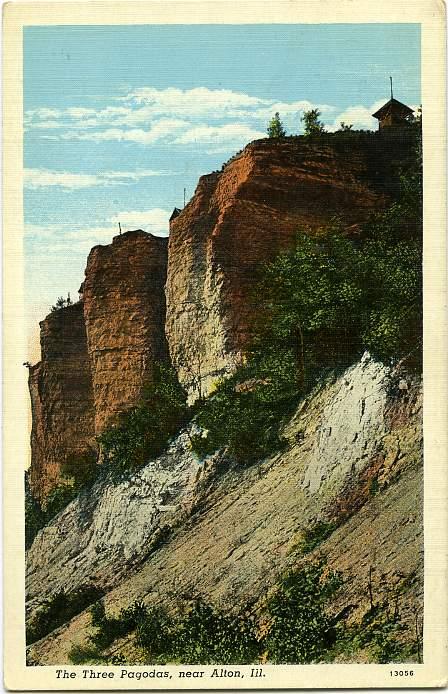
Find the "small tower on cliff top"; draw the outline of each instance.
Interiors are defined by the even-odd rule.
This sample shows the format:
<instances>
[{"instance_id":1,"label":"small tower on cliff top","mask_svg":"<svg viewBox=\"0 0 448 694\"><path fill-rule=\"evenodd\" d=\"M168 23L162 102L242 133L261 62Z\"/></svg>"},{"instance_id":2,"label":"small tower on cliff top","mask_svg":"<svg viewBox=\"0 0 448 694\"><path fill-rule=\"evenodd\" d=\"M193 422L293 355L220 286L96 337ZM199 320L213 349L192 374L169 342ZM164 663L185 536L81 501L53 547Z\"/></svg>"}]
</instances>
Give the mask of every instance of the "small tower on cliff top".
<instances>
[{"instance_id":1,"label":"small tower on cliff top","mask_svg":"<svg viewBox=\"0 0 448 694\"><path fill-rule=\"evenodd\" d=\"M373 117L378 119L379 123L379 130L391 127L405 127L409 125L410 118L413 114L413 110L393 97L392 77L390 77L391 87L391 99L373 114Z\"/></svg>"}]
</instances>

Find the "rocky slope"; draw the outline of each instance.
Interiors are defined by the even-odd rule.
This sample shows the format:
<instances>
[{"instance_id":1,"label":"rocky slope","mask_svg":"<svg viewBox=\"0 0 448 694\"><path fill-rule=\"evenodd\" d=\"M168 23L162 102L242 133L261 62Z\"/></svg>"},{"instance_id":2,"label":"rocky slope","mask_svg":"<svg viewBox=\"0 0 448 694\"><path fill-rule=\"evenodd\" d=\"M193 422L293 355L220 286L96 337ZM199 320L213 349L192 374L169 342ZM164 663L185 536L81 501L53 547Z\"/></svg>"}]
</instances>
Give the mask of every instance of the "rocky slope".
<instances>
[{"instance_id":1,"label":"rocky slope","mask_svg":"<svg viewBox=\"0 0 448 694\"><path fill-rule=\"evenodd\" d=\"M94 440L94 407L82 301L51 313L40 323L41 361L29 369L29 384L32 412L32 429L31 438L32 464L30 470L30 486L37 499L43 500L60 479L60 466L69 455L84 453Z\"/></svg>"},{"instance_id":2,"label":"rocky slope","mask_svg":"<svg viewBox=\"0 0 448 694\"><path fill-rule=\"evenodd\" d=\"M342 570L347 582L333 610L349 609L354 620L367 608L369 573L372 566L376 592L409 577L409 588L400 599L403 618L409 621L422 599L422 569L421 384L398 371L392 371L364 356L360 362L316 389L300 405L283 432L288 441L287 449L245 470L235 468L219 455L199 466L188 451L188 437L184 433L161 458L148 464L136 478L116 488L99 484L89 497L77 499L38 535L28 555L28 616L32 616L41 601L64 586L76 587L88 579L107 589L106 610L115 613L135 600L168 602L186 593L199 593L211 601L236 606L249 597L262 596L284 568L313 558L317 552L326 556L331 567ZM89 631L90 617L86 611L29 648L29 662L41 664L66 664L71 646L84 643ZM335 530L311 555L303 556L299 547L304 533L318 521L333 522ZM172 532L148 552L148 541L157 525L163 526L169 517ZM140 661L131 637L120 646L129 663ZM177 450L179 470L174 472L172 454ZM127 560L126 575L119 575ZM132 521L132 533L126 532Z\"/></svg>"},{"instance_id":3,"label":"rocky slope","mask_svg":"<svg viewBox=\"0 0 448 694\"><path fill-rule=\"evenodd\" d=\"M171 222L168 259L166 332L172 359L182 382L194 397L209 391L217 377L232 370L239 362L250 339L254 315L259 319L263 303L253 293L259 266L290 246L300 228L315 230L337 215L353 230L374 211L384 207L394 189L394 146L373 135L360 141L350 140L349 145L331 138L313 143L305 138L288 138L282 141L260 140L248 145L241 154L229 162L220 173L213 173L201 178L193 198L182 212ZM400 156L404 156L407 149L403 145Z\"/></svg>"}]
</instances>

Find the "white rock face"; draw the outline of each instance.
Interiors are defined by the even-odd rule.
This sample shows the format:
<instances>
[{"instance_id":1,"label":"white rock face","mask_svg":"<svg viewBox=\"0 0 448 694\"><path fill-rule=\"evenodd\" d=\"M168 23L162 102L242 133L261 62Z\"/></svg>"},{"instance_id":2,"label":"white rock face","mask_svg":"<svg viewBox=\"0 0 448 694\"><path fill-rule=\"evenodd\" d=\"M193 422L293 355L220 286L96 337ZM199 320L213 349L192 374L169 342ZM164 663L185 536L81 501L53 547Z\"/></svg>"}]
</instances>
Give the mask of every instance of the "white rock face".
<instances>
[{"instance_id":1,"label":"white rock face","mask_svg":"<svg viewBox=\"0 0 448 694\"><path fill-rule=\"evenodd\" d=\"M334 387L334 393L323 408L319 433L312 449L302 486L312 494L317 492L325 482L335 485L350 474L359 472L375 451L379 440L385 432L385 425L383 415L386 403L390 369L373 360L365 353L359 363L351 367L337 381Z\"/></svg>"},{"instance_id":2,"label":"white rock face","mask_svg":"<svg viewBox=\"0 0 448 694\"><path fill-rule=\"evenodd\" d=\"M128 480L115 485L102 481L96 484L88 494L82 494L40 531L27 555L27 592L30 604L62 589L70 591L84 583L94 581L105 586L122 571L137 555L143 555L148 548L156 528L162 525L189 500L200 465L190 450L188 434L184 431L174 440L165 453L151 462Z\"/></svg>"}]
</instances>

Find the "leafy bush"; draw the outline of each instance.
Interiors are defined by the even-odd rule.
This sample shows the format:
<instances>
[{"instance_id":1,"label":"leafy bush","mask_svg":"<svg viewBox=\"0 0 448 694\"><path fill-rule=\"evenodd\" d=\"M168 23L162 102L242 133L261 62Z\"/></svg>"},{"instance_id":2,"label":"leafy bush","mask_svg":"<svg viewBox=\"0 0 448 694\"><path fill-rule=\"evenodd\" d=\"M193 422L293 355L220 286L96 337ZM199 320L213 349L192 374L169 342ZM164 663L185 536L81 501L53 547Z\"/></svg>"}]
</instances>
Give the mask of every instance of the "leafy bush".
<instances>
[{"instance_id":1,"label":"leafy bush","mask_svg":"<svg viewBox=\"0 0 448 694\"><path fill-rule=\"evenodd\" d=\"M71 663L75 665L88 664L107 664L107 659L103 656L101 654L100 650L93 646L89 645L74 645L70 650L68 656Z\"/></svg>"},{"instance_id":2,"label":"leafy bush","mask_svg":"<svg viewBox=\"0 0 448 694\"><path fill-rule=\"evenodd\" d=\"M230 378L220 383L213 394L202 405L197 415L197 423L205 430L206 436L192 436L192 449L202 457L220 448L227 447L230 455L242 464L249 464L264 457L282 446L279 430L282 420L292 412L298 401L298 395L296 383L296 363L292 350L271 350L267 347L252 355L247 365L241 368Z\"/></svg>"},{"instance_id":3,"label":"leafy bush","mask_svg":"<svg viewBox=\"0 0 448 694\"><path fill-rule=\"evenodd\" d=\"M243 663L254 662L258 657L260 645L256 638L254 624L243 611L237 615L228 615L212 607L200 599L196 599L193 603L185 606L182 614L172 616L162 606L152 606L148 608L138 602L121 611L117 617L107 617L102 603L97 603L91 608L92 621L95 631L89 638L92 648L91 653L95 653L97 657L117 639L136 630L136 640L138 645L143 648L149 662L182 662L191 664L224 663ZM81 657L87 657L83 650Z\"/></svg>"},{"instance_id":4,"label":"leafy bush","mask_svg":"<svg viewBox=\"0 0 448 694\"><path fill-rule=\"evenodd\" d=\"M69 656L74 664L86 662L113 664L123 663L123 656L109 656L107 650L115 640L135 631L136 643L143 651L146 664L178 663L199 664L227 663L232 664L256 663L262 660L272 663L295 663L332 662L342 654L351 657L360 651L367 652L370 661L382 663L410 659L421 660L421 638L420 627L416 618L416 635L411 634L408 625L401 620L397 600L412 578L408 578L391 592L387 585L385 596L377 602L371 601L371 605L358 625L347 626L345 620L350 612L346 607L338 616L330 617L329 610L342 584L342 575L327 569L323 561L292 570L280 580L274 592L266 597L264 613L256 618L252 605L242 606L237 613L216 608L199 597L185 602L173 613L160 605L145 606L138 601L121 611L117 617L107 617L103 604L99 602L91 606L92 625L95 629L87 645L74 647ZM407 638L400 638L407 631Z\"/></svg>"},{"instance_id":5,"label":"leafy bush","mask_svg":"<svg viewBox=\"0 0 448 694\"><path fill-rule=\"evenodd\" d=\"M397 609L392 610L386 601L367 610L360 623L347 627L344 623L338 624L335 648L329 654L330 660L342 653L349 657L360 651L366 651L369 657L369 661L379 663L402 662L408 659L420 661L419 652L420 645L415 641L407 639L406 642L400 639L401 635L410 629L401 619Z\"/></svg>"},{"instance_id":6,"label":"leafy bush","mask_svg":"<svg viewBox=\"0 0 448 694\"><path fill-rule=\"evenodd\" d=\"M27 473L25 473L25 548L29 549L35 537L41 528L45 526L46 520L45 514L37 500L32 496L29 486Z\"/></svg>"},{"instance_id":7,"label":"leafy bush","mask_svg":"<svg viewBox=\"0 0 448 694\"><path fill-rule=\"evenodd\" d=\"M152 457L160 454L165 448L169 439L186 421L188 410L186 404L186 393L180 385L174 369L161 364L156 366L153 383L147 387L141 405L130 410L121 417L120 423L102 434L98 440L104 454L104 462L115 479L119 479L129 472L140 468Z\"/></svg>"},{"instance_id":8,"label":"leafy bush","mask_svg":"<svg viewBox=\"0 0 448 694\"><path fill-rule=\"evenodd\" d=\"M73 303L70 297L69 293L66 299L65 299L61 296L57 298L56 304L51 306L50 311L53 312L57 311L61 309L72 305Z\"/></svg>"},{"instance_id":9,"label":"leafy bush","mask_svg":"<svg viewBox=\"0 0 448 694\"><path fill-rule=\"evenodd\" d=\"M137 601L130 606L122 610L117 618L107 617L103 602L97 602L91 607L92 624L95 628L95 632L88 638L96 649L102 650L106 648L116 639L123 636L136 629L139 625L147 616L147 609L141 602Z\"/></svg>"},{"instance_id":10,"label":"leafy bush","mask_svg":"<svg viewBox=\"0 0 448 694\"><path fill-rule=\"evenodd\" d=\"M321 135L326 132L323 123L319 119L321 114L319 109L312 109L305 112L301 118L301 120L304 124L304 135L306 136Z\"/></svg>"},{"instance_id":11,"label":"leafy bush","mask_svg":"<svg viewBox=\"0 0 448 694\"><path fill-rule=\"evenodd\" d=\"M172 656L179 662L195 664L212 664L216 663L239 664L256 662L260 654L260 644L256 637L253 623L246 614L244 609L237 615L226 614L214 608L198 598L190 608L185 616L181 618L173 631L172 638Z\"/></svg>"},{"instance_id":12,"label":"leafy bush","mask_svg":"<svg viewBox=\"0 0 448 694\"><path fill-rule=\"evenodd\" d=\"M46 502L45 512L46 524L53 518L75 498L78 492L74 486L63 484L54 488L49 495Z\"/></svg>"},{"instance_id":13,"label":"leafy bush","mask_svg":"<svg viewBox=\"0 0 448 694\"><path fill-rule=\"evenodd\" d=\"M95 586L91 585L85 585L69 593L61 590L50 599L45 602L28 627L26 631L26 641L28 645L42 638L55 629L68 621L74 616L83 610L89 605L98 600L103 595L102 591Z\"/></svg>"},{"instance_id":14,"label":"leafy bush","mask_svg":"<svg viewBox=\"0 0 448 694\"><path fill-rule=\"evenodd\" d=\"M266 338L281 345L299 343L304 383L312 383L316 372L323 367L348 363L366 349L373 355L385 361L401 358L411 353L418 353L421 343L422 285L421 238L399 238L400 231L390 214L379 219L369 227L370 238L355 241L344 236L341 227L336 224L322 236L312 237L308 234L299 234L295 251L279 256L266 270L263 287L269 319L266 324Z\"/></svg>"},{"instance_id":15,"label":"leafy bush","mask_svg":"<svg viewBox=\"0 0 448 694\"><path fill-rule=\"evenodd\" d=\"M267 128L267 133L269 138L283 138L286 136L286 132L281 120L278 112L277 111L270 121Z\"/></svg>"},{"instance_id":16,"label":"leafy bush","mask_svg":"<svg viewBox=\"0 0 448 694\"><path fill-rule=\"evenodd\" d=\"M158 605L154 605L147 608L146 617L137 625L137 644L144 649L150 662L157 662L160 660L167 660L172 651L172 634L175 624L164 607Z\"/></svg>"},{"instance_id":17,"label":"leafy bush","mask_svg":"<svg viewBox=\"0 0 448 694\"><path fill-rule=\"evenodd\" d=\"M278 589L268 600L267 609L272 621L269 632L266 637L267 657L269 662L278 663L303 663L318 662L334 642L336 635L330 619L325 610L328 602L341 585L340 576L334 572L324 573L323 563L307 565L298 571L290 573L284 577Z\"/></svg>"}]
</instances>

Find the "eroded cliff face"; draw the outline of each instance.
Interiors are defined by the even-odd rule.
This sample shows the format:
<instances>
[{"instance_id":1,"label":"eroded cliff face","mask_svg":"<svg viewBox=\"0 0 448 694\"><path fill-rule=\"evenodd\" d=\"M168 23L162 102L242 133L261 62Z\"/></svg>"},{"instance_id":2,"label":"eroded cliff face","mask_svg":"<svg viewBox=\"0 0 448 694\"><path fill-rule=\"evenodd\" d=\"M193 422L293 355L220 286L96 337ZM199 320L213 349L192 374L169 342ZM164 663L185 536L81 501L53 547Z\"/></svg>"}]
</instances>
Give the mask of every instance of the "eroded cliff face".
<instances>
[{"instance_id":1,"label":"eroded cliff face","mask_svg":"<svg viewBox=\"0 0 448 694\"><path fill-rule=\"evenodd\" d=\"M97 434L116 421L119 414L137 403L141 397L144 386L151 381L155 362L167 360L167 347L164 334L165 312L165 302L164 287L166 279L167 257L167 239L153 236L143 231L139 230L125 233L114 238L112 244L93 248L88 258L83 289L84 307L88 351L91 367L95 413L95 430Z\"/></svg>"},{"instance_id":2,"label":"eroded cliff face","mask_svg":"<svg viewBox=\"0 0 448 694\"><path fill-rule=\"evenodd\" d=\"M84 454L94 440L94 412L92 388L82 301L72 305L51 313L40 323L41 361L29 369L29 378L32 412L32 432L31 436L32 462L30 469L30 486L34 496L42 501L59 482L61 466L70 454Z\"/></svg>"},{"instance_id":3,"label":"eroded cliff face","mask_svg":"<svg viewBox=\"0 0 448 694\"><path fill-rule=\"evenodd\" d=\"M389 200L392 177L385 146L380 139L358 145L354 142L348 147L308 142L305 138L291 138L283 141L261 140L248 145L242 154L226 165L221 173L201 177L193 199L171 223L169 243L166 332L171 356L181 381L189 390L193 398L209 392L216 378L234 369L252 338L253 318L262 312L263 297L254 295L258 266L291 246L299 228L314 230L326 224L335 215L340 216L346 226L354 228L374 211L383 208Z\"/></svg>"},{"instance_id":4,"label":"eroded cliff face","mask_svg":"<svg viewBox=\"0 0 448 694\"><path fill-rule=\"evenodd\" d=\"M42 601L62 588L71 589L92 581L107 591L105 602L108 613L115 614L135 600L167 604L177 596L193 592L214 603L236 606L263 595L286 569L323 554L331 568L341 570L347 581L333 608L336 614L349 607L355 620L368 609L369 566L375 567L375 591L384 583L391 586L404 577L414 576L409 589L400 599L400 612L412 630L414 606L421 607L423 576L421 558L423 542L422 515L422 394L419 380L387 368L366 356L339 377L329 380L304 399L283 431L288 443L285 450L247 469L233 468L222 452L200 463L190 453L185 431L174 441L166 453L120 486L96 485L91 494L74 501L38 534L28 555L27 576L28 613L29 619ZM71 646L85 643L90 627L89 613L85 612L29 649L30 662L43 665L67 663ZM299 547L304 531L320 521L336 523L335 531L311 554L302 557ZM131 636L119 646L128 663L141 662ZM167 522L172 531L157 544L152 543Z\"/></svg>"},{"instance_id":5,"label":"eroded cliff face","mask_svg":"<svg viewBox=\"0 0 448 694\"><path fill-rule=\"evenodd\" d=\"M29 381L32 409L30 485L33 495L41 501L45 500L51 490L61 482L61 467L69 455L82 453L95 444L95 437L116 420L120 413L139 402L145 385L151 381L155 362L167 360L168 352L164 333L165 311L164 285L166 280L167 254L167 239L158 238L139 230L125 233L114 238L112 244L95 247L89 255L83 287L83 300L73 305L53 312L40 324L42 361L30 368Z\"/></svg>"}]
</instances>

